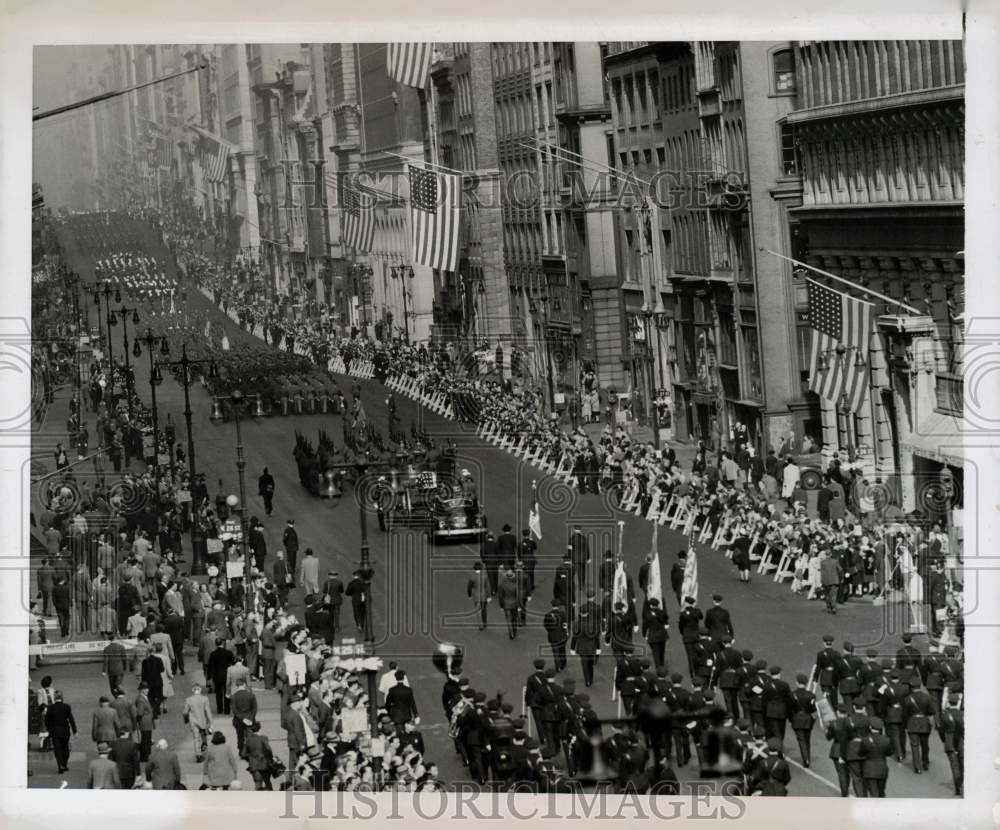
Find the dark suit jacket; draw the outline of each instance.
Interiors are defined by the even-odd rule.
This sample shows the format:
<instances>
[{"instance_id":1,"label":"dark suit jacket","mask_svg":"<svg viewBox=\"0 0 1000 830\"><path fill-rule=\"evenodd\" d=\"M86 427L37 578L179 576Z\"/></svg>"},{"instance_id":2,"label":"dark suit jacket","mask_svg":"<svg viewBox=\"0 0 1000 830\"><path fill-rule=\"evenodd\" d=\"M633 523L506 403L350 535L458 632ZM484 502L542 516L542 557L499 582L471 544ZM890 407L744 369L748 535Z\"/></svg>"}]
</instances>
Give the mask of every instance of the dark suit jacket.
<instances>
[{"instance_id":1,"label":"dark suit jacket","mask_svg":"<svg viewBox=\"0 0 1000 830\"><path fill-rule=\"evenodd\" d=\"M257 701L253 692L247 688L241 688L233 693L231 700L231 710L234 720L248 719L252 721L256 720L257 708Z\"/></svg>"},{"instance_id":2,"label":"dark suit jacket","mask_svg":"<svg viewBox=\"0 0 1000 830\"><path fill-rule=\"evenodd\" d=\"M571 648L581 656L594 656L600 647L600 634L599 621L594 617L590 615L585 616L581 615L574 626L572 643Z\"/></svg>"},{"instance_id":3,"label":"dark suit jacket","mask_svg":"<svg viewBox=\"0 0 1000 830\"><path fill-rule=\"evenodd\" d=\"M795 705L788 683L773 676L763 693L764 705L764 714L766 718L787 718Z\"/></svg>"},{"instance_id":4,"label":"dark suit jacket","mask_svg":"<svg viewBox=\"0 0 1000 830\"><path fill-rule=\"evenodd\" d=\"M713 640L720 640L726 635L734 636L734 632L729 611L721 606L713 606L705 612L704 622Z\"/></svg>"},{"instance_id":5,"label":"dark suit jacket","mask_svg":"<svg viewBox=\"0 0 1000 830\"><path fill-rule=\"evenodd\" d=\"M109 759L117 764L120 779L137 778L140 772L140 759L138 746L132 738L119 738L112 743Z\"/></svg>"},{"instance_id":6,"label":"dark suit jacket","mask_svg":"<svg viewBox=\"0 0 1000 830\"><path fill-rule=\"evenodd\" d=\"M385 707L391 719L397 724L401 724L413 719L418 715L412 690L402 683L398 683L386 693Z\"/></svg>"},{"instance_id":7,"label":"dark suit jacket","mask_svg":"<svg viewBox=\"0 0 1000 830\"><path fill-rule=\"evenodd\" d=\"M151 693L162 691L164 666L160 658L155 654L151 654L143 660L141 666L141 679L148 684Z\"/></svg>"},{"instance_id":8,"label":"dark suit jacket","mask_svg":"<svg viewBox=\"0 0 1000 830\"><path fill-rule=\"evenodd\" d=\"M77 732L77 727L70 706L63 702L57 701L47 708L45 715L45 723L46 729L53 738L68 738Z\"/></svg>"}]
</instances>

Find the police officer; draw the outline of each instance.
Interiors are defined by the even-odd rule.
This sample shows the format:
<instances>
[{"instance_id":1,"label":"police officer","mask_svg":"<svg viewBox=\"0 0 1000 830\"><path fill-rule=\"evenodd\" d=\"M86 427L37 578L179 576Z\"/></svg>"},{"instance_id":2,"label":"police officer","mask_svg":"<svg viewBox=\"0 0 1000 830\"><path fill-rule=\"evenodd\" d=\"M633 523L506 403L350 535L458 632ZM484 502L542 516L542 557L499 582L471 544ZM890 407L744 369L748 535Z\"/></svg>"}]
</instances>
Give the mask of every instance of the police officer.
<instances>
[{"instance_id":1,"label":"police officer","mask_svg":"<svg viewBox=\"0 0 1000 830\"><path fill-rule=\"evenodd\" d=\"M929 693L919 688L913 690L904 703L904 709L906 718L905 727L910 743L914 773L919 774L929 766L929 738L934 720L934 713Z\"/></svg>"},{"instance_id":2,"label":"police officer","mask_svg":"<svg viewBox=\"0 0 1000 830\"><path fill-rule=\"evenodd\" d=\"M567 661L566 652L569 628L565 606L557 599L553 599L551 609L545 616L543 622L546 632L547 639L552 650L554 661L555 671L559 672L565 669Z\"/></svg>"},{"instance_id":3,"label":"police officer","mask_svg":"<svg viewBox=\"0 0 1000 830\"><path fill-rule=\"evenodd\" d=\"M533 662L535 670L527 679L525 686L525 706L531 710L535 725L537 734L542 735L544 732L543 727L544 697L542 691L547 684L545 670L545 661L537 657Z\"/></svg>"},{"instance_id":4,"label":"police officer","mask_svg":"<svg viewBox=\"0 0 1000 830\"><path fill-rule=\"evenodd\" d=\"M960 706L961 696L957 694L950 694L947 700L948 707L941 711L940 720L942 737L952 773L954 789L956 796L962 796L964 789L964 713Z\"/></svg>"},{"instance_id":5,"label":"police officer","mask_svg":"<svg viewBox=\"0 0 1000 830\"><path fill-rule=\"evenodd\" d=\"M740 669L743 663L742 657L739 651L732 646L733 639L731 635L725 635L722 639L722 648L717 651L715 677L722 692L727 711L735 720L739 718L739 691L741 684L741 674Z\"/></svg>"},{"instance_id":6,"label":"police officer","mask_svg":"<svg viewBox=\"0 0 1000 830\"><path fill-rule=\"evenodd\" d=\"M854 654L854 645L846 640L843 644L843 651L836 662L837 689L841 699L851 708L855 697L860 693L861 689L859 677L863 661Z\"/></svg>"},{"instance_id":7,"label":"police officer","mask_svg":"<svg viewBox=\"0 0 1000 830\"><path fill-rule=\"evenodd\" d=\"M870 734L863 738L861 746L862 758L862 773L867 797L885 798L888 769L887 758L892 752L892 744L888 737L883 734L884 724L880 718L875 717L870 719Z\"/></svg>"},{"instance_id":8,"label":"police officer","mask_svg":"<svg viewBox=\"0 0 1000 830\"><path fill-rule=\"evenodd\" d=\"M923 654L912 645L912 635L909 631L901 635L903 644L897 652L895 664L901 675L901 681L914 688L922 682L921 670L923 661Z\"/></svg>"},{"instance_id":9,"label":"police officer","mask_svg":"<svg viewBox=\"0 0 1000 830\"><path fill-rule=\"evenodd\" d=\"M846 762L850 779L853 786L855 797L864 797L862 740L867 736L870 725L870 720L864 710L863 704L856 700L847 717L850 735L843 758Z\"/></svg>"},{"instance_id":10,"label":"police officer","mask_svg":"<svg viewBox=\"0 0 1000 830\"><path fill-rule=\"evenodd\" d=\"M791 692L791 724L797 740L801 760L804 767L809 768L811 763L811 734L815 719L815 695L807 689L808 677L800 672L796 677L796 689Z\"/></svg>"},{"instance_id":11,"label":"police officer","mask_svg":"<svg viewBox=\"0 0 1000 830\"><path fill-rule=\"evenodd\" d=\"M769 684L763 693L765 727L768 738L777 738L780 742L780 746L783 746L788 718L794 706L790 687L781 677L781 668L773 665L769 670L770 674Z\"/></svg>"},{"instance_id":12,"label":"police officer","mask_svg":"<svg viewBox=\"0 0 1000 830\"><path fill-rule=\"evenodd\" d=\"M841 797L848 797L850 789L850 775L846 759L846 750L851 737L850 725L847 716L847 706L841 703L837 707L837 714L834 720L826 726L826 736L831 742L829 756L836 768Z\"/></svg>"},{"instance_id":13,"label":"police officer","mask_svg":"<svg viewBox=\"0 0 1000 830\"><path fill-rule=\"evenodd\" d=\"M832 646L834 639L833 635L823 635L824 648L817 653L815 664L816 678L818 684L826 695L834 709L838 709L837 684L837 666L839 654Z\"/></svg>"},{"instance_id":14,"label":"police officer","mask_svg":"<svg viewBox=\"0 0 1000 830\"><path fill-rule=\"evenodd\" d=\"M902 734L905 721L905 715L904 704L910 693L910 687L900 682L900 672L894 668L889 674L889 683L881 688L884 715L883 719L886 727L887 735L892 743L896 761L901 762L905 759L906 749Z\"/></svg>"},{"instance_id":15,"label":"police officer","mask_svg":"<svg viewBox=\"0 0 1000 830\"><path fill-rule=\"evenodd\" d=\"M665 665L665 651L669 626L667 612L660 605L659 598L653 597L648 600L643 613L642 628L642 634L646 639L653 657L654 664L658 668Z\"/></svg>"}]
</instances>

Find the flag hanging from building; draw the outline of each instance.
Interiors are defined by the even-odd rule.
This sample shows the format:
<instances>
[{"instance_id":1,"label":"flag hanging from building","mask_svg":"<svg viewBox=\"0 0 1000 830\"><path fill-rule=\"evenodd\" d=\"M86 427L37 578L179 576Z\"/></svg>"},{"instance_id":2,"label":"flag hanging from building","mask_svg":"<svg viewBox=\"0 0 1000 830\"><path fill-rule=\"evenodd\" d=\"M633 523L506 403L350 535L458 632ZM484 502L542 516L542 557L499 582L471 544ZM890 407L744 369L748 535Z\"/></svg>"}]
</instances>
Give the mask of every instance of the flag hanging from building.
<instances>
[{"instance_id":1,"label":"flag hanging from building","mask_svg":"<svg viewBox=\"0 0 1000 830\"><path fill-rule=\"evenodd\" d=\"M387 50L387 70L390 77L396 81L412 87L423 88L426 84L433 56L434 43L414 43L389 43Z\"/></svg>"},{"instance_id":2,"label":"flag hanging from building","mask_svg":"<svg viewBox=\"0 0 1000 830\"><path fill-rule=\"evenodd\" d=\"M812 280L807 280L808 298L808 319L812 334L809 374L809 388L825 399L836 403L845 395L850 411L859 412L865 399L869 376L869 355L873 325L872 304L837 291Z\"/></svg>"},{"instance_id":3,"label":"flag hanging from building","mask_svg":"<svg viewBox=\"0 0 1000 830\"><path fill-rule=\"evenodd\" d=\"M357 190L352 187L345 185L343 189L343 231L345 243L351 246L357 251L372 252L375 226L375 206L372 200L364 198Z\"/></svg>"},{"instance_id":4,"label":"flag hanging from building","mask_svg":"<svg viewBox=\"0 0 1000 830\"><path fill-rule=\"evenodd\" d=\"M161 168L170 169L172 160L172 150L170 141L165 138L157 138L157 145L158 163Z\"/></svg>"},{"instance_id":5,"label":"flag hanging from building","mask_svg":"<svg viewBox=\"0 0 1000 830\"><path fill-rule=\"evenodd\" d=\"M208 131L198 127L191 127L202 139L200 162L205 179L212 182L222 182L226 180L229 170L229 158L232 147L230 143Z\"/></svg>"},{"instance_id":6,"label":"flag hanging from building","mask_svg":"<svg viewBox=\"0 0 1000 830\"><path fill-rule=\"evenodd\" d=\"M532 492L533 500L529 515L528 525L531 532L538 540L542 540L542 535L539 506L537 496L537 486L533 485Z\"/></svg>"},{"instance_id":7,"label":"flag hanging from building","mask_svg":"<svg viewBox=\"0 0 1000 830\"><path fill-rule=\"evenodd\" d=\"M414 261L438 270L456 271L458 265L461 176L422 169L409 165L411 237Z\"/></svg>"}]
</instances>

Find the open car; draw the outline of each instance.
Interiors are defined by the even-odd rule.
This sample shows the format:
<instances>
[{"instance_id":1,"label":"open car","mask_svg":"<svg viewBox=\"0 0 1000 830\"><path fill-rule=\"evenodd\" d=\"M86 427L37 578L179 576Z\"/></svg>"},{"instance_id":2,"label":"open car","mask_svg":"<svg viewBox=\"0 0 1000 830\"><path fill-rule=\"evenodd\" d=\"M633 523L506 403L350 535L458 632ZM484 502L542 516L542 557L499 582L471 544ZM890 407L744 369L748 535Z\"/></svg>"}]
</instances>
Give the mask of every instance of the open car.
<instances>
[{"instance_id":1,"label":"open car","mask_svg":"<svg viewBox=\"0 0 1000 830\"><path fill-rule=\"evenodd\" d=\"M384 500L385 527L388 532L401 527L421 529L430 543L452 540L481 540L487 529L487 519L485 513L480 509L471 517L460 485L455 479L432 470L417 470L412 467L394 474L390 485L392 497Z\"/></svg>"}]
</instances>

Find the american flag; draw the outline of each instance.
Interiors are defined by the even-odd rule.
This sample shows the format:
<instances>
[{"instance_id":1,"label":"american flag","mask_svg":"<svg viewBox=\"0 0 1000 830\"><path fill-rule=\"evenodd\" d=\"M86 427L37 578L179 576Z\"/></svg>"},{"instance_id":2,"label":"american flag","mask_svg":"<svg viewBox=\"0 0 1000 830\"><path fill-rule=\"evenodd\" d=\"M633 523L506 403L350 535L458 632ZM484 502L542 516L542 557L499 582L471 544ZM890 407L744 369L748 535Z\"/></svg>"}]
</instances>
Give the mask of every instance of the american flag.
<instances>
[{"instance_id":1,"label":"american flag","mask_svg":"<svg viewBox=\"0 0 1000 830\"><path fill-rule=\"evenodd\" d=\"M157 145L158 163L161 168L170 168L172 160L172 149L170 141L164 138L157 138Z\"/></svg>"},{"instance_id":2,"label":"american flag","mask_svg":"<svg viewBox=\"0 0 1000 830\"><path fill-rule=\"evenodd\" d=\"M389 43L387 50L387 70L390 77L394 80L412 87L423 88L426 83L434 51L434 43Z\"/></svg>"},{"instance_id":3,"label":"american flag","mask_svg":"<svg viewBox=\"0 0 1000 830\"><path fill-rule=\"evenodd\" d=\"M368 203L356 189L345 185L343 192L343 231L345 243L351 246L357 251L368 252L372 250L375 226L375 215L374 206Z\"/></svg>"},{"instance_id":4,"label":"american flag","mask_svg":"<svg viewBox=\"0 0 1000 830\"><path fill-rule=\"evenodd\" d=\"M868 387L870 342L873 331L872 304L834 290L808 279L808 318L812 333L812 340L809 375L809 388L825 399L836 402L846 394L849 408L855 412L860 411ZM836 351L843 346L843 352Z\"/></svg>"},{"instance_id":5,"label":"american flag","mask_svg":"<svg viewBox=\"0 0 1000 830\"><path fill-rule=\"evenodd\" d=\"M458 262L461 176L422 169L409 165L411 237L414 261L438 270L456 271Z\"/></svg>"},{"instance_id":6,"label":"american flag","mask_svg":"<svg viewBox=\"0 0 1000 830\"><path fill-rule=\"evenodd\" d=\"M202 168L207 179L213 182L221 182L225 180L228 174L230 145L222 140L210 138L204 132L203 135L210 144L214 144L214 148L207 149L203 152L202 161Z\"/></svg>"}]
</instances>

